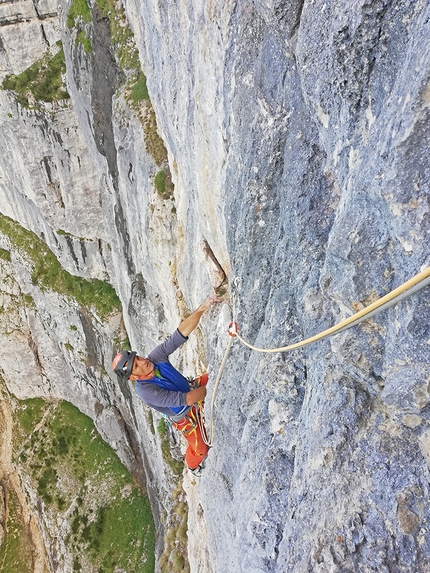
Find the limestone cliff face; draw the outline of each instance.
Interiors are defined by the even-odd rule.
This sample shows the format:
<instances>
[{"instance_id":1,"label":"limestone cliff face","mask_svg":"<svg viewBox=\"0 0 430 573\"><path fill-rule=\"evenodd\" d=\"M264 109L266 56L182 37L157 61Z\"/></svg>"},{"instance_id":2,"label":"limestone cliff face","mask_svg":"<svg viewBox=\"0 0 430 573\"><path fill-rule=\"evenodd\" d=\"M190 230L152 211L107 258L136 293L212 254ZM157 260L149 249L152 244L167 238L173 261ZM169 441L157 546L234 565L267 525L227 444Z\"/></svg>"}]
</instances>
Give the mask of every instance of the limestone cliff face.
<instances>
[{"instance_id":1,"label":"limestone cliff face","mask_svg":"<svg viewBox=\"0 0 430 573\"><path fill-rule=\"evenodd\" d=\"M181 311L193 307L228 276L242 335L260 347L280 346L319 332L394 288L429 264L429 6L427 2L363 1L146 2L125 1L124 8L135 39L175 186L173 199L158 196L152 182L158 168L146 150L141 110L127 104L126 76L110 43L109 22L93 4L91 22L81 26L91 41L90 53L77 40L77 30L66 26L68 6L53 8L38 2L2 3L0 36L1 76L20 73L62 39L70 100L26 108L8 90L0 91L0 211L44 239L66 270L81 277L109 280L122 301L124 323L132 345L144 354L177 324ZM429 306L427 289L362 325L326 341L289 354L267 355L252 353L235 341L216 399L215 443L198 486L188 483L190 560L193 571L299 572L304 571L424 571L430 557L428 485L430 451L429 408ZM118 313L107 322L61 294L45 291L33 283L25 258L7 235L2 235L0 247L11 254L2 259L2 374L15 394L66 397L93 417L106 439L115 444L124 461L156 490L163 487L162 463L144 411L127 386L120 387L109 372L115 337L124 336ZM177 361L188 375L208 364L213 383L225 346L231 311L227 304L202 321L203 337L192 337ZM18 40L35 29L30 43Z\"/></svg>"}]
</instances>

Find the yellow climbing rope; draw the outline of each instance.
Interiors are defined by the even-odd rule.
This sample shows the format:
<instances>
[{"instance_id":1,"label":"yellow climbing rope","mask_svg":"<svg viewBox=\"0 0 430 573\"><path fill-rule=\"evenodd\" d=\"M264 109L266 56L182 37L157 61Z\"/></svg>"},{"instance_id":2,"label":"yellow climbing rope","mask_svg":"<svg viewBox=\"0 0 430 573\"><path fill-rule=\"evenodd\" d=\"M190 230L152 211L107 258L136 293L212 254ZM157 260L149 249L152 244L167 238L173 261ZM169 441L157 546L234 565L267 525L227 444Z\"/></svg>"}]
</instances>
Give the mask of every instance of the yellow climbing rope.
<instances>
[{"instance_id":1,"label":"yellow climbing rope","mask_svg":"<svg viewBox=\"0 0 430 573\"><path fill-rule=\"evenodd\" d=\"M234 338L236 338L249 348L255 351L263 353L275 353L289 351L305 346L341 332L352 327L401 301L426 286L430 283L430 266L389 293L363 309L336 325L302 341L282 347L276 348L262 348L256 347L245 341L239 334L236 322L230 323L228 331L230 338L215 382L210 406L211 426L210 439L207 440L207 445L212 446L214 435L214 417L213 413L215 397L220 379Z\"/></svg>"},{"instance_id":2,"label":"yellow climbing rope","mask_svg":"<svg viewBox=\"0 0 430 573\"><path fill-rule=\"evenodd\" d=\"M254 351L266 353L274 353L288 351L313 343L352 327L397 303L401 300L411 295L425 286L430 283L430 266L428 268L414 276L414 277L368 306L332 327L304 340L290 345L278 348L267 349L255 347L247 342L236 332L236 337L245 345Z\"/></svg>"},{"instance_id":3,"label":"yellow climbing rope","mask_svg":"<svg viewBox=\"0 0 430 573\"><path fill-rule=\"evenodd\" d=\"M213 443L214 433L214 413L213 415L214 407L214 403L217 390L218 386L230 349L231 345L233 341L233 337L230 337L227 347L225 351L223 359L215 382L211 400L210 409L211 426L210 431L210 438L207 437L207 431L204 435L202 431L203 439L208 446L212 447Z\"/></svg>"}]
</instances>

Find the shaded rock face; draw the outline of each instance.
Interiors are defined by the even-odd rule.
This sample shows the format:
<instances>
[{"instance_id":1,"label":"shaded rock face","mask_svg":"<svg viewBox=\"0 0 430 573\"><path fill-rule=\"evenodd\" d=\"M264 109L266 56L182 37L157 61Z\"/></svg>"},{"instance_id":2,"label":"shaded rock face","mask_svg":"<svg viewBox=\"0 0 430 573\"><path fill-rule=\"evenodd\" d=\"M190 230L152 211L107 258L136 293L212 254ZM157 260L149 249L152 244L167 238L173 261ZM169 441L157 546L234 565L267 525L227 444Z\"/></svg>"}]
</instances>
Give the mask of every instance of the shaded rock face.
<instances>
[{"instance_id":1,"label":"shaded rock face","mask_svg":"<svg viewBox=\"0 0 430 573\"><path fill-rule=\"evenodd\" d=\"M141 125L118 90L120 76L106 42L106 23L94 9L95 50L113 64L104 78L94 55L85 55L60 17L72 106L50 118L20 109L8 93L1 92L1 148L16 150L0 159L2 211L43 236L66 268L86 277L108 277L121 297L129 338L142 354L176 326L181 309L194 307L214 285L214 259L229 278L234 310L242 335L257 346L276 347L314 335L383 295L429 265L429 7L427 2L328 2L156 2L146 5L129 0L124 4L134 32L161 134L166 142L175 189L175 208L157 198L150 181L156 170L145 150ZM428 288L356 328L290 354L257 354L234 342L216 398L214 446L198 486L188 481L190 562L193 571L300 572L425 571L429 560L430 373L429 368L430 320ZM134 471L146 458L147 481L155 491L163 488L161 461L143 411L128 386L118 387L108 373L113 332L73 310L89 361L76 372L72 357L61 361L68 381L66 389L46 351L59 343L65 356L62 301L36 292L16 255L6 271L18 279L8 283L7 296L30 292L40 312L15 319L25 327L16 339L45 369L26 394L65 396L94 416L99 426ZM203 357L194 337L176 360L188 374L203 367L206 358L213 383L225 347L231 310L225 304L218 314L213 310L202 322L207 354ZM15 74L32 61L26 56L19 67L2 47L2 59ZM64 204L47 201L55 172ZM12 360L3 374L14 391ZM72 235L68 238L54 234L59 227ZM95 378L94 391L83 382ZM104 364L95 374L90 365ZM23 133L33 143L22 145Z\"/></svg>"}]
</instances>

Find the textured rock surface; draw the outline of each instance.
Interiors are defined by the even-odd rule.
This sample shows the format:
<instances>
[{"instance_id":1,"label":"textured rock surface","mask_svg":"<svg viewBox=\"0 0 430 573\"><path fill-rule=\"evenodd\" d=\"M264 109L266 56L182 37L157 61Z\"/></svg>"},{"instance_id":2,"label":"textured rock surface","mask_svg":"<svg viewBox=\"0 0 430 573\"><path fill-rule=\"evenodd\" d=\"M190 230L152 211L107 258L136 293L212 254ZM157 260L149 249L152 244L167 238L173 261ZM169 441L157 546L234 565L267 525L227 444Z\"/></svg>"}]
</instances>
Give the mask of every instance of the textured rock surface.
<instances>
[{"instance_id":1,"label":"textured rock surface","mask_svg":"<svg viewBox=\"0 0 430 573\"><path fill-rule=\"evenodd\" d=\"M174 203L158 199L150 181L156 170L145 149L141 124L126 105L104 20L93 11L93 54L87 55L64 24L65 9L58 20L68 65L67 84L73 103L65 109L23 110L8 93L1 91L1 211L43 236L66 269L82 276L109 278L123 302L125 324L133 345L143 353L175 327L181 311L198 303L216 283L215 258L235 285L236 313L243 336L259 346L279 346L319 332L394 288L429 264L429 6L427 2L361 1L152 2L143 9L141 3L127 0L124 5L137 42L159 128L167 145L175 189ZM235 343L217 395L215 444L198 486L188 479L191 571L295 572L426 571L430 557L429 510L430 431L429 426L429 293L427 289L362 325L326 341L289 354L259 355ZM143 409L127 388L119 388L108 374L113 332L119 327L119 318L104 326L57 295L38 292L18 255L11 250L12 260L3 264L5 299L23 292L32 295L37 310L19 313L13 335L2 317L2 343L29 356L22 366L26 385L18 384L12 357L2 362L2 375L17 394L64 396L94 417L98 426L134 472L148 456L147 478L155 489L163 487L162 464ZM226 304L218 315L214 311L202 324L206 340L192 338L178 359L187 374L204 367L204 346L213 383L227 341L225 331L231 315ZM35 43L32 54L19 54L9 37L26 34L24 25L8 16L8 25L0 28L2 71L18 73L46 50L44 42ZM95 361L79 361L68 351L67 342ZM41 26L38 15L25 19L25 26ZM43 368L39 377L33 377L36 353ZM1 248L11 249L5 237Z\"/></svg>"}]
</instances>

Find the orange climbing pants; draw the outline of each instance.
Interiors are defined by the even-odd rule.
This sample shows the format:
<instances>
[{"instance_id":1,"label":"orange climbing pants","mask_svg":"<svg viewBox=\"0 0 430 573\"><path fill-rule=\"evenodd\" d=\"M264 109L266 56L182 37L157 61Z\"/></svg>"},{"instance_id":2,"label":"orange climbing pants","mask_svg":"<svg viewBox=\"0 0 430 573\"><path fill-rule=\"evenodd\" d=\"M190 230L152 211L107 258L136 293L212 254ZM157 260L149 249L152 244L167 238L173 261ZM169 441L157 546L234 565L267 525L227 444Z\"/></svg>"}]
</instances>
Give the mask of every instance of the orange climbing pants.
<instances>
[{"instance_id":1,"label":"orange climbing pants","mask_svg":"<svg viewBox=\"0 0 430 573\"><path fill-rule=\"evenodd\" d=\"M202 414L202 408L198 405L194 404L184 418L178 421L173 423L173 426L181 432L188 443L188 445L185 456L185 464L191 469L196 469L208 454L209 447L204 441L201 430L199 426L199 422L204 432L204 426ZM206 385L208 379L207 374L197 379L201 386Z\"/></svg>"}]
</instances>

